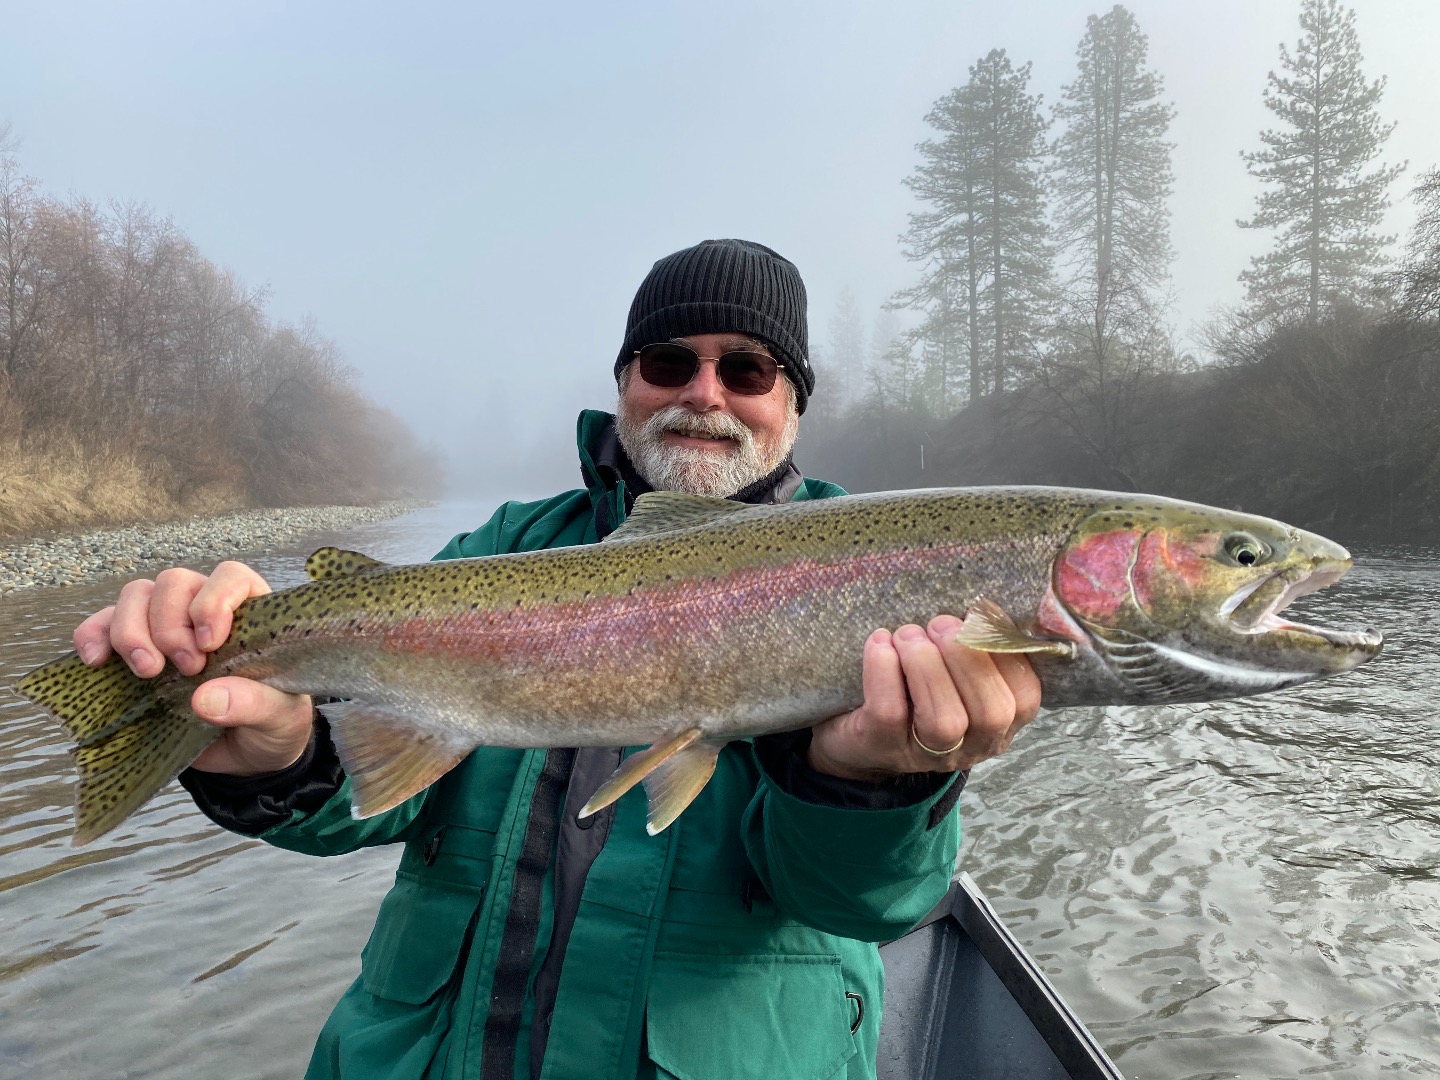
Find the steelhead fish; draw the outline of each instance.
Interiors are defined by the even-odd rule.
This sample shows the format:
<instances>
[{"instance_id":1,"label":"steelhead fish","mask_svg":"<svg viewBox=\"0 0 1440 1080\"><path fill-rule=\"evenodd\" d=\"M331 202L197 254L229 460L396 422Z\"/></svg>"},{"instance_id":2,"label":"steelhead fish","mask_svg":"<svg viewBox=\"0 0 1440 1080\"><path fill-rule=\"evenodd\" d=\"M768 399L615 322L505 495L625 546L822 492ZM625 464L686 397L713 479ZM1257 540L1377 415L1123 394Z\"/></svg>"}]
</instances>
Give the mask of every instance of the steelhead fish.
<instances>
[{"instance_id":1,"label":"steelhead fish","mask_svg":"<svg viewBox=\"0 0 1440 1080\"><path fill-rule=\"evenodd\" d=\"M1029 653L1048 707L1204 701L1276 690L1354 668L1380 652L1380 634L1322 629L1288 621L1279 615L1295 598L1338 581L1352 562L1344 548L1319 536L1264 518L1152 496L1021 487L917 490L760 506L674 493L642 494L628 520L601 544L409 566L386 566L357 553L321 548L306 563L311 582L248 600L237 609L231 634L196 677L169 668L152 680L138 679L118 657L93 670L72 654L24 676L17 690L53 714L74 740L78 772L75 844L84 844L116 826L178 774L219 734L192 714L187 703L200 681L242 675L287 691L347 699L324 707L359 817L373 816L424 789L480 745L527 747L653 744L628 758L584 809L592 814L642 780L650 793L649 831L666 828L709 781L719 750L730 740L807 726L862 703L862 645L872 630L966 612L959 639L977 650Z\"/></svg>"}]
</instances>

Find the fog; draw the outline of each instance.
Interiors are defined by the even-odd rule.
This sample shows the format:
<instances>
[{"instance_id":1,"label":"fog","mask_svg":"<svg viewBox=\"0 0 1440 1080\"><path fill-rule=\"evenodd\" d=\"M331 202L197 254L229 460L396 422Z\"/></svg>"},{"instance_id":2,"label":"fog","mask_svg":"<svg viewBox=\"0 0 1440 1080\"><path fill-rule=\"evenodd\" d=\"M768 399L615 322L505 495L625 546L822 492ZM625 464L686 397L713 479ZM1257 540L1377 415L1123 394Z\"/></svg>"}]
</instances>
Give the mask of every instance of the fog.
<instances>
[{"instance_id":1,"label":"fog","mask_svg":"<svg viewBox=\"0 0 1440 1080\"><path fill-rule=\"evenodd\" d=\"M21 141L21 167L52 193L143 202L174 219L206 256L268 291L271 316L295 322L310 314L360 374L362 387L436 445L460 491L537 496L575 484L574 413L614 402L610 373L631 294L654 258L707 237L738 236L766 243L797 263L810 287L812 340L823 349L827 322L842 288L853 290L867 318L916 275L896 241L916 203L905 187L932 102L965 81L968 67L993 47L1035 64L1032 85L1050 105L1073 73L1084 21L1109 3L827 3L439 5L244 3L56 3L9 8L0 49L0 111ZM1299 36L1297 1L1128 2L1149 42L1151 62L1174 105L1173 325L1182 342L1196 348L1198 327L1220 306L1241 300L1237 275L1269 238L1237 227L1259 189L1239 157L1273 121L1260 100L1266 74ZM1394 189L1388 232L1403 232L1414 213L1403 197L1416 173L1440 163L1431 103L1440 99L1440 73L1424 43L1440 40L1440 6L1426 0L1355 0L1366 76L1390 79L1379 112L1397 125L1382 160L1411 164Z\"/></svg>"}]
</instances>

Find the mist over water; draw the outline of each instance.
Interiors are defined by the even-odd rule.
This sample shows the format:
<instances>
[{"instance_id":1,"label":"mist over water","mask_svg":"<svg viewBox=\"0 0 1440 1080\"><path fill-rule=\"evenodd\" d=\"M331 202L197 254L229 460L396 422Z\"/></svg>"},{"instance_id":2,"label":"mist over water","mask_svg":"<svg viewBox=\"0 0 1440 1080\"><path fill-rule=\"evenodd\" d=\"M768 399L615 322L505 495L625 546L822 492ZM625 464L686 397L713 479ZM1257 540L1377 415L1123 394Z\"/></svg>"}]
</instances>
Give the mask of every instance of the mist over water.
<instances>
[{"instance_id":1,"label":"mist over water","mask_svg":"<svg viewBox=\"0 0 1440 1080\"><path fill-rule=\"evenodd\" d=\"M960 860L1131 1080L1440 1074L1440 734L1430 690L1440 680L1440 550L1364 551L1342 585L1302 602L1306 618L1342 625L1374 624L1388 635L1376 662L1342 678L1258 699L1185 707L1045 713L1013 748L975 773L962 801L966 834ZM69 847L72 769L55 727L0 688L0 1080L108 1080L117 1077L298 1076L330 1006L358 972L359 956L399 849L371 850L328 861L278 851L212 827L173 786L118 831L86 849ZM69 634L81 617L110 600L116 585L27 590L0 599L0 685L67 649ZM321 539L305 548L256 561L277 587L301 581L303 555L323 539L391 561L427 559L454 532L478 525L492 508L451 504Z\"/></svg>"},{"instance_id":2,"label":"mist over water","mask_svg":"<svg viewBox=\"0 0 1440 1080\"><path fill-rule=\"evenodd\" d=\"M634 290L655 258L709 236L742 236L770 245L799 265L811 295L812 341L831 365L839 344L827 328L843 292L852 289L868 331L885 301L919 277L896 240L921 204L902 183L919 161L917 144L936 135L924 117L992 47L1034 67L1033 86L1048 112L1072 78L1085 22L1113 5L1066 0L1010 4L955 3L583 4L568 1L542 8L441 3L413 13L372 2L196 6L143 0L119 5L14 4L0 47L0 87L24 168L51 197L145 203L192 238L206 256L266 294L273 319L298 326L309 314L360 374L363 388L445 455L456 490L509 492L491 461L543 488L573 481L574 413L614 401L611 367ZM1238 228L1260 190L1240 158L1275 121L1262 103L1267 74L1299 36L1299 2L1133 0L1130 4L1173 104L1173 328L1188 350L1216 308L1241 299L1239 276L1267 238ZM1381 118L1397 125L1384 157L1412 165L1394 187L1384 232L1404 239L1416 209L1404 195L1419 172L1440 162L1432 114L1440 73L1421 44L1440 34L1440 7L1427 0L1355 0L1367 79L1388 78ZM839 380L824 372L815 402L834 394Z\"/></svg>"}]
</instances>

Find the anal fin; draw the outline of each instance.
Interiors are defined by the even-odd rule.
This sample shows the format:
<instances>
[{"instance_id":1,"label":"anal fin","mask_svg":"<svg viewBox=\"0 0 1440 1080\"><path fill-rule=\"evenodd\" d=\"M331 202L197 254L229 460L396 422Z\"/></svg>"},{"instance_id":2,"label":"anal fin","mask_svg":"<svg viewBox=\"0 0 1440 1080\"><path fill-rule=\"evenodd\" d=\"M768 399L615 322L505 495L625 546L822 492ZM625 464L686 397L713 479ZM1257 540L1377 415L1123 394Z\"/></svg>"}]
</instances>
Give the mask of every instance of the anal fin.
<instances>
[{"instance_id":1,"label":"anal fin","mask_svg":"<svg viewBox=\"0 0 1440 1080\"><path fill-rule=\"evenodd\" d=\"M1020 629L1011 616L996 603L981 596L972 603L957 636L957 641L979 651L998 653L1019 653L1051 655L1066 659L1073 659L1078 649L1073 642L1037 637Z\"/></svg>"},{"instance_id":2,"label":"anal fin","mask_svg":"<svg viewBox=\"0 0 1440 1080\"><path fill-rule=\"evenodd\" d=\"M601 786L580 811L578 816L582 818L590 816L614 802L672 757L682 752L701 739L703 732L696 727L686 729L658 740L649 747L625 759L617 770Z\"/></svg>"},{"instance_id":3,"label":"anal fin","mask_svg":"<svg viewBox=\"0 0 1440 1080\"><path fill-rule=\"evenodd\" d=\"M458 764L477 744L417 725L413 720L384 708L357 701L342 701L319 706L331 725L331 732L341 764L351 781L352 815L359 820L374 816L396 806L431 785Z\"/></svg>"}]
</instances>

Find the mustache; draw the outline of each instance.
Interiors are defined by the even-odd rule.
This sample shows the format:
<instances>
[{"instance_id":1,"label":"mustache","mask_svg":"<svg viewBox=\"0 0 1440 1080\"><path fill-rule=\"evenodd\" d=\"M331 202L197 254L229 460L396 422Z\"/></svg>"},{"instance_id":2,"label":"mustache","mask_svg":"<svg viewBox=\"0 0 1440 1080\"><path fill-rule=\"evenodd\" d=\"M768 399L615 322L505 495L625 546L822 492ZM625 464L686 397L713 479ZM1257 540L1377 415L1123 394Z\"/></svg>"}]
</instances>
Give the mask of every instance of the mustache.
<instances>
[{"instance_id":1,"label":"mustache","mask_svg":"<svg viewBox=\"0 0 1440 1080\"><path fill-rule=\"evenodd\" d=\"M654 439L667 432L690 436L717 438L729 438L745 446L753 437L753 433L733 416L721 412L695 413L680 406L671 406L657 412L642 425L642 436Z\"/></svg>"}]
</instances>

